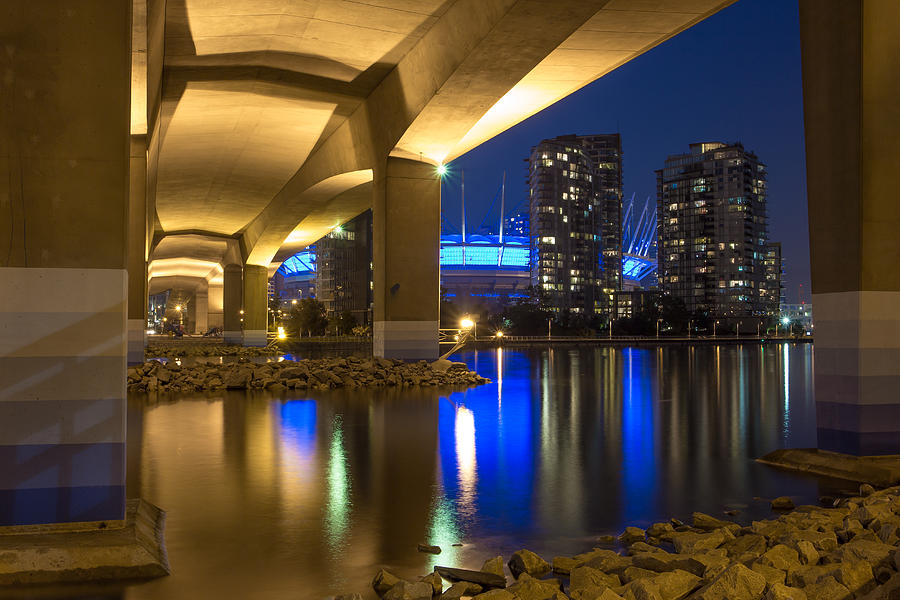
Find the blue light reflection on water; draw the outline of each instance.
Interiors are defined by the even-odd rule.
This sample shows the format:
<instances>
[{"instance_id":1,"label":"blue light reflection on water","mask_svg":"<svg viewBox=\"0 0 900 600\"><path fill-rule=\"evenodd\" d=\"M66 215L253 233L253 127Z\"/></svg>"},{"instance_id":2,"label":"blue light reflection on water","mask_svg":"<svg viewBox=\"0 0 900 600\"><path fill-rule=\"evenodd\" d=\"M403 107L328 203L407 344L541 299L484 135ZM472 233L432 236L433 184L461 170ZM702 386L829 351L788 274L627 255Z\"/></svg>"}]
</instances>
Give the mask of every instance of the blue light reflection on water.
<instances>
[{"instance_id":1,"label":"blue light reflection on water","mask_svg":"<svg viewBox=\"0 0 900 600\"><path fill-rule=\"evenodd\" d=\"M167 539L175 575L129 590L127 598L180 600L199 596L283 597L300 586L310 598L366 590L379 565L388 565L404 578L424 574L437 562L478 569L485 558L527 546L549 557L590 549L594 536L673 517L688 518L694 509L718 515L728 505L740 505L742 520L768 515L768 504L752 499L788 495L805 504L830 491L819 479L797 476L757 464L753 459L779 447L812 446L816 439L812 383L812 349L810 345L774 344L762 346L705 346L614 349L594 346L466 351L453 357L475 367L493 383L463 390L423 388L311 391L279 394L234 392L173 398L172 402L129 401L129 455L139 459L129 463L128 479L134 493L168 510ZM415 552L419 542L440 544L444 552L436 557Z\"/></svg>"}]
</instances>

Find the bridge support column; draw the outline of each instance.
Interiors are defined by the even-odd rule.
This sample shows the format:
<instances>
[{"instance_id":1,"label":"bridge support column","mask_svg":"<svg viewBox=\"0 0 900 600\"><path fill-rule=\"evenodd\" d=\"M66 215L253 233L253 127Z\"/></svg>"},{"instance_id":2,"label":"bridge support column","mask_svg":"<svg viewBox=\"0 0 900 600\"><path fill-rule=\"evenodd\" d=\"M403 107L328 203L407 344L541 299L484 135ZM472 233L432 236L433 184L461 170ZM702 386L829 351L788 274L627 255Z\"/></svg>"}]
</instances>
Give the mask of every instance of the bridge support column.
<instances>
[{"instance_id":1,"label":"bridge support column","mask_svg":"<svg viewBox=\"0 0 900 600\"><path fill-rule=\"evenodd\" d=\"M197 291L193 303L195 330L195 334L202 334L206 333L209 327L209 321L208 317L209 311L208 291Z\"/></svg>"},{"instance_id":2,"label":"bridge support column","mask_svg":"<svg viewBox=\"0 0 900 600\"><path fill-rule=\"evenodd\" d=\"M229 264L224 267L223 280L223 334L225 343L238 345L242 344L242 324L241 320L243 284L242 279L242 266L235 264Z\"/></svg>"},{"instance_id":3,"label":"bridge support column","mask_svg":"<svg viewBox=\"0 0 900 600\"><path fill-rule=\"evenodd\" d=\"M243 345L261 347L266 345L268 296L267 292L268 280L268 271L267 267L255 265L244 265L244 287L243 302L244 310L244 324Z\"/></svg>"},{"instance_id":4,"label":"bridge support column","mask_svg":"<svg viewBox=\"0 0 900 600\"><path fill-rule=\"evenodd\" d=\"M125 391L128 274L126 269L129 187L130 83L130 3L86 0L76 3L15 1L3 7L0 34L7 48L0 55L0 69L7 79L0 84L0 193L0 247L5 248L0 275L0 526L102 521L114 523L125 518Z\"/></svg>"},{"instance_id":5,"label":"bridge support column","mask_svg":"<svg viewBox=\"0 0 900 600\"><path fill-rule=\"evenodd\" d=\"M373 351L376 356L414 360L421 359L432 360L438 358L440 223L440 179L434 165L398 158L390 158L375 172L373 209L374 306L373 333Z\"/></svg>"},{"instance_id":6,"label":"bridge support column","mask_svg":"<svg viewBox=\"0 0 900 600\"><path fill-rule=\"evenodd\" d=\"M815 386L819 447L857 454L900 453L900 288L900 205L897 201L896 175L900 157L900 74L891 58L900 54L900 42L895 29L900 20L900 3L864 0L800 0L801 30L815 344Z\"/></svg>"},{"instance_id":7,"label":"bridge support column","mask_svg":"<svg viewBox=\"0 0 900 600\"><path fill-rule=\"evenodd\" d=\"M143 363L146 340L148 297L148 275L147 271L148 247L147 174L147 135L132 135L131 140L130 165L129 173L130 179L128 216L128 235L127 252L128 282L127 361L129 365Z\"/></svg>"}]
</instances>

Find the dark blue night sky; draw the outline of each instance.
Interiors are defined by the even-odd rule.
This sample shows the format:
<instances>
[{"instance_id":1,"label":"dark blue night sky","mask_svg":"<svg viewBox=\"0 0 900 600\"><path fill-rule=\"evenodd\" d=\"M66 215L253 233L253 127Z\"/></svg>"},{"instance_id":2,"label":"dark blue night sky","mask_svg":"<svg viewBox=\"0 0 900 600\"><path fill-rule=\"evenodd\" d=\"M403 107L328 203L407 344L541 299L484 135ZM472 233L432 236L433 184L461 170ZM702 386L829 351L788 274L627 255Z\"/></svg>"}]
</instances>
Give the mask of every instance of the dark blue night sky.
<instances>
[{"instance_id":1,"label":"dark blue night sky","mask_svg":"<svg viewBox=\"0 0 900 600\"><path fill-rule=\"evenodd\" d=\"M527 192L525 160L531 147L543 139L570 133L584 134L620 132L623 138L625 195L642 199L656 194L654 170L661 167L666 155L687 152L689 143L697 141L740 141L769 166L769 238L784 243L787 301L797 302L799 285L803 284L802 300L809 301L809 265L798 7L796 0L741 0L452 162L450 177L445 178L442 198L444 217L454 229L460 227L460 170L465 170L467 226L474 230L482 221L496 223L499 215L499 202L487 213L499 189L503 170L507 173L507 215L517 204L523 207Z\"/></svg>"}]
</instances>

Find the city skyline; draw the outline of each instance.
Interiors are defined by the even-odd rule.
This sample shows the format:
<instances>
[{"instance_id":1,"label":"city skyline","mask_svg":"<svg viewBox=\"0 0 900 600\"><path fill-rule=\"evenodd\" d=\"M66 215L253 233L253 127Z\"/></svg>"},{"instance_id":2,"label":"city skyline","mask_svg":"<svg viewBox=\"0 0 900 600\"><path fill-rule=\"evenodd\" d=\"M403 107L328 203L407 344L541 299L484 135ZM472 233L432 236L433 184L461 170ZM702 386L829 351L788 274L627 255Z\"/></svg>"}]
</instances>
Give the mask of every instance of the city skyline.
<instances>
[{"instance_id":1,"label":"city skyline","mask_svg":"<svg viewBox=\"0 0 900 600\"><path fill-rule=\"evenodd\" d=\"M499 218L499 201L491 205L506 170L506 215L527 207L527 158L530 148L544 139L572 133L581 135L621 133L623 149L623 185L625 197L656 198L656 169L667 156L680 153L689 143L717 141L728 143L740 142L769 165L770 238L783 242L786 277L786 302L809 301L809 254L806 205L806 179L801 90L799 24L796 4L765 0L753 0L732 5L450 163L442 188L443 218L456 228L460 223L460 173L465 170L467 225L473 230L481 221L494 226ZM766 45L759 46L759 31L766 32ZM800 284L803 289L803 298L797 298ZM694 71L703 77L688 77Z\"/></svg>"}]
</instances>

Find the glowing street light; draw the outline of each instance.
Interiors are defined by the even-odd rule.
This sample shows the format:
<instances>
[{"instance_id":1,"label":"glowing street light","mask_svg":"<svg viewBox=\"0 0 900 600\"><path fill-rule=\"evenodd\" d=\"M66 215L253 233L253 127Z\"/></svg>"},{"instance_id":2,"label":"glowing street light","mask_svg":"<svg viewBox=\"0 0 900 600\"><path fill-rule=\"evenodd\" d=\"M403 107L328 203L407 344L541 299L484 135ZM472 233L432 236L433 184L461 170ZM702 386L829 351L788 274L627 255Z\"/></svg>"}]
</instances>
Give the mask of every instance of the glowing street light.
<instances>
[{"instance_id":1,"label":"glowing street light","mask_svg":"<svg viewBox=\"0 0 900 600\"><path fill-rule=\"evenodd\" d=\"M277 335L278 339L283 340L287 338L284 328L284 327L280 326L277 329Z\"/></svg>"},{"instance_id":2,"label":"glowing street light","mask_svg":"<svg viewBox=\"0 0 900 600\"><path fill-rule=\"evenodd\" d=\"M442 177L447 174L448 170L448 166L442 163L437 166L436 169L438 176Z\"/></svg>"},{"instance_id":3,"label":"glowing street light","mask_svg":"<svg viewBox=\"0 0 900 600\"><path fill-rule=\"evenodd\" d=\"M298 300L296 299L292 299L291 303L292 305L296 305L298 302Z\"/></svg>"},{"instance_id":4,"label":"glowing street light","mask_svg":"<svg viewBox=\"0 0 900 600\"><path fill-rule=\"evenodd\" d=\"M180 305L176 305L175 308L176 311L180 312L182 310L182 306Z\"/></svg>"},{"instance_id":5,"label":"glowing street light","mask_svg":"<svg viewBox=\"0 0 900 600\"><path fill-rule=\"evenodd\" d=\"M784 317L780 320L783 325L787 325L791 322L790 321L789 317Z\"/></svg>"},{"instance_id":6,"label":"glowing street light","mask_svg":"<svg viewBox=\"0 0 900 600\"><path fill-rule=\"evenodd\" d=\"M462 329L466 329L467 330L472 329L475 325L474 321L470 318L466 317L461 320L460 325Z\"/></svg>"},{"instance_id":7,"label":"glowing street light","mask_svg":"<svg viewBox=\"0 0 900 600\"><path fill-rule=\"evenodd\" d=\"M497 331L495 335L499 338L502 338L504 334L502 331Z\"/></svg>"}]
</instances>

